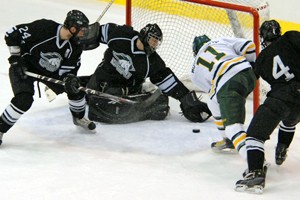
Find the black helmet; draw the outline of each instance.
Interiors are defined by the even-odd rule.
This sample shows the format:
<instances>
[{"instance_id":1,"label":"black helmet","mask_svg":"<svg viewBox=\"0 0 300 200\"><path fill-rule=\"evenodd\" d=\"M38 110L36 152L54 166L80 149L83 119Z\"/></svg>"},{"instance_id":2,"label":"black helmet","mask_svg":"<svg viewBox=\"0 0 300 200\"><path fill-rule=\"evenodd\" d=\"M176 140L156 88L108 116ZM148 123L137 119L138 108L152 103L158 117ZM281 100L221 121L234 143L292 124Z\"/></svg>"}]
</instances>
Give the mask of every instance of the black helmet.
<instances>
[{"instance_id":1,"label":"black helmet","mask_svg":"<svg viewBox=\"0 0 300 200\"><path fill-rule=\"evenodd\" d=\"M260 28L259 33L261 41L261 45L264 47L268 46L267 45L266 42L271 42L275 40L276 39L281 36L281 28L279 23L275 20L264 21Z\"/></svg>"},{"instance_id":2,"label":"black helmet","mask_svg":"<svg viewBox=\"0 0 300 200\"><path fill-rule=\"evenodd\" d=\"M74 27L78 30L76 31L79 32L81 28L88 28L89 22L88 18L82 12L78 10L72 10L67 13L67 16L64 22L64 26L68 29L72 28L70 27Z\"/></svg>"},{"instance_id":3,"label":"black helmet","mask_svg":"<svg viewBox=\"0 0 300 200\"><path fill-rule=\"evenodd\" d=\"M194 55L196 55L201 47L206 43L212 40L207 36L204 34L205 35L197 36L195 37L193 43L192 50L193 48Z\"/></svg>"},{"instance_id":4,"label":"black helmet","mask_svg":"<svg viewBox=\"0 0 300 200\"><path fill-rule=\"evenodd\" d=\"M163 37L162 31L161 30L157 24L148 24L143 28L141 29L139 34L139 38L141 41L143 43L146 54L149 55L155 52L155 51L159 46L162 41ZM150 38L153 38L159 41L159 43L158 45L154 47L150 46L148 42L149 42Z\"/></svg>"}]
</instances>

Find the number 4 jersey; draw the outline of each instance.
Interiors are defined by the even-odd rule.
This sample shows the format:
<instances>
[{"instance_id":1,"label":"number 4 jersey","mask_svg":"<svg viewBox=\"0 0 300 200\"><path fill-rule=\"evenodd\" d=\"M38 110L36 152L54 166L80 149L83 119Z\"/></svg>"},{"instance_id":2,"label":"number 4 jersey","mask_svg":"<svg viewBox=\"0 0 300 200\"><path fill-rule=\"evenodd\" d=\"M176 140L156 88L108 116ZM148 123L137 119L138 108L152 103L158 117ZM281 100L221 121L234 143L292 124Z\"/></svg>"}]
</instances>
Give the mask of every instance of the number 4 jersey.
<instances>
[{"instance_id":1,"label":"number 4 jersey","mask_svg":"<svg viewBox=\"0 0 300 200\"><path fill-rule=\"evenodd\" d=\"M254 68L256 75L261 77L267 82L271 85L272 89L275 87L279 87L289 82L294 81L300 82L300 32L296 31L288 31L283 35L273 42L263 50L258 57L256 62Z\"/></svg>"},{"instance_id":2,"label":"number 4 jersey","mask_svg":"<svg viewBox=\"0 0 300 200\"><path fill-rule=\"evenodd\" d=\"M197 86L203 91L209 94L210 98L212 99L218 91L228 80L241 71L251 67L250 62L254 62L256 58L255 49L255 45L252 41L240 38L217 38L219 39L214 39L207 43L199 50L194 62L191 73L191 78L193 83Z\"/></svg>"}]
</instances>

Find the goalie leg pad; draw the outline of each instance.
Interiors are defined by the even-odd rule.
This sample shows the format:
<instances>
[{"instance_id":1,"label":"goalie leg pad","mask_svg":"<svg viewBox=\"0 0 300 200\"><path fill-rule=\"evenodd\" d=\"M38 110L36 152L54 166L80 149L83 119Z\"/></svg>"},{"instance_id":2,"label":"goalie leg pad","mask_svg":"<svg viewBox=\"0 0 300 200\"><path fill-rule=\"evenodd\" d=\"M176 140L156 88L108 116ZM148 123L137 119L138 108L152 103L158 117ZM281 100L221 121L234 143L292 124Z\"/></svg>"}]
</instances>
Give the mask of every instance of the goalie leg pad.
<instances>
[{"instance_id":1,"label":"goalie leg pad","mask_svg":"<svg viewBox=\"0 0 300 200\"><path fill-rule=\"evenodd\" d=\"M146 113L148 114L146 118L146 119L155 120L164 120L167 116L169 112L170 109L169 104L169 100L167 95L161 94L158 99L151 105L149 105L146 109Z\"/></svg>"},{"instance_id":2,"label":"goalie leg pad","mask_svg":"<svg viewBox=\"0 0 300 200\"><path fill-rule=\"evenodd\" d=\"M93 95L89 96L88 102L89 108L88 117L90 120L100 122L112 124L117 124L128 123L146 120L161 120L165 119L169 112L168 97L165 95L161 94L156 100L152 102L148 105L142 102L152 95L151 93L145 93L130 99L141 102L137 104L122 104L114 102L110 100L97 97Z\"/></svg>"}]
</instances>

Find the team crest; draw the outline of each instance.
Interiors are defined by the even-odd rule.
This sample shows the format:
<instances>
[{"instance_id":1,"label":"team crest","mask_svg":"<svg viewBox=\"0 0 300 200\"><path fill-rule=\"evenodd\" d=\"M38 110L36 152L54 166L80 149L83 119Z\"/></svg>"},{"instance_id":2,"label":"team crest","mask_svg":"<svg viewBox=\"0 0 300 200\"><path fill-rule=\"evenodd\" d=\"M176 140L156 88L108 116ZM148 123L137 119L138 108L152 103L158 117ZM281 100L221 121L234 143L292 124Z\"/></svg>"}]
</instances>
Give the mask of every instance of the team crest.
<instances>
[{"instance_id":1,"label":"team crest","mask_svg":"<svg viewBox=\"0 0 300 200\"><path fill-rule=\"evenodd\" d=\"M61 55L55 52L43 53L42 51L40 54L41 57L39 61L40 66L41 66L47 70L48 71L53 72L57 70L60 66L62 61L62 59Z\"/></svg>"},{"instance_id":2,"label":"team crest","mask_svg":"<svg viewBox=\"0 0 300 200\"><path fill-rule=\"evenodd\" d=\"M111 63L116 69L124 78L129 79L132 75L132 73L130 73L135 71L131 57L123 53L118 53L113 51L113 56L111 62Z\"/></svg>"}]
</instances>

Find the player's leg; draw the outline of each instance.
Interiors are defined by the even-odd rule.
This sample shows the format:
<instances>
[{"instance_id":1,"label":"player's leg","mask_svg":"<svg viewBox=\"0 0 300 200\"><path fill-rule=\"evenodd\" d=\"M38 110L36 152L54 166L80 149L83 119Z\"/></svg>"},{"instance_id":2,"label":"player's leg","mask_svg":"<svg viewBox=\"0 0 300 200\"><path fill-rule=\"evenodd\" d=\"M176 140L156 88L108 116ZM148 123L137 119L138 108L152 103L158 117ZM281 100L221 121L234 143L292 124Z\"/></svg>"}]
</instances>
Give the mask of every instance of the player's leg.
<instances>
[{"instance_id":1,"label":"player's leg","mask_svg":"<svg viewBox=\"0 0 300 200\"><path fill-rule=\"evenodd\" d=\"M215 152L219 153L236 152L231 140L228 139L225 134L225 129L224 122L221 116L220 108L218 103L216 101L218 100L212 99L208 99L207 103L208 107L212 113L212 115L214 119L214 123L219 131L220 137L218 137L223 139L219 139L216 141L211 143L211 149Z\"/></svg>"},{"instance_id":2,"label":"player's leg","mask_svg":"<svg viewBox=\"0 0 300 200\"><path fill-rule=\"evenodd\" d=\"M300 85L298 82L293 82L283 87L282 87L277 91L270 94L270 96L281 100L287 102L287 104L290 108L290 113L286 113L289 114L284 118L280 124L278 134L278 141L275 152L275 158L276 164L281 165L285 160L287 156L287 152L290 145L293 139L296 127L296 126L300 120L300 108L299 104L300 100L300 95L299 91Z\"/></svg>"},{"instance_id":3,"label":"player's leg","mask_svg":"<svg viewBox=\"0 0 300 200\"><path fill-rule=\"evenodd\" d=\"M300 114L299 109L297 105L293 105L293 110L292 108L291 112L287 118L280 122L279 127L278 136L278 140L275 152L275 161L277 165L281 165L286 159L287 157L287 153L294 136L296 128L296 126L300 120Z\"/></svg>"},{"instance_id":4,"label":"player's leg","mask_svg":"<svg viewBox=\"0 0 300 200\"><path fill-rule=\"evenodd\" d=\"M265 162L264 153L264 142L269 139L270 134L272 133L277 126L283 116L287 116L289 112L289 108L280 100L268 97L263 104L259 107L254 116L247 130L246 145L247 152L248 170L248 174L246 174L243 180L237 181L236 186L236 190L239 191L262 192L265 185L265 177L264 160Z\"/></svg>"},{"instance_id":5,"label":"player's leg","mask_svg":"<svg viewBox=\"0 0 300 200\"><path fill-rule=\"evenodd\" d=\"M93 130L96 128L96 124L83 116L85 116L86 104L85 92L80 92L77 94L68 94L69 104L69 108L73 118L73 123L78 126L80 126L84 128L89 130Z\"/></svg>"},{"instance_id":6,"label":"player's leg","mask_svg":"<svg viewBox=\"0 0 300 200\"><path fill-rule=\"evenodd\" d=\"M28 78L24 80L20 78L21 77L14 72L15 68L11 67L10 67L9 71L9 75L14 96L11 100L10 104L6 107L0 118L0 146L2 142L2 138L3 134L7 132L18 120L25 112L29 110L33 102L34 89L34 85L33 84L34 80L32 78L28 77Z\"/></svg>"},{"instance_id":7,"label":"player's leg","mask_svg":"<svg viewBox=\"0 0 300 200\"><path fill-rule=\"evenodd\" d=\"M86 97L85 92L81 91L77 94L73 93L67 93L67 94L69 101L69 109L71 113L73 121L74 124L88 130L93 130L96 128L96 124L85 117L86 103ZM42 82L53 91L57 95L62 93L65 92L63 86L54 83L46 82Z\"/></svg>"},{"instance_id":8,"label":"player's leg","mask_svg":"<svg viewBox=\"0 0 300 200\"><path fill-rule=\"evenodd\" d=\"M222 117L224 121L225 129L225 133L228 138L233 142L234 146L241 156L246 160L246 152L245 143L246 133L244 129L245 113L246 113L245 106L247 96L251 93L255 86L256 78L252 70L251 69L247 69L241 72L240 72L234 76L224 84L217 94L217 98L220 105L220 109Z\"/></svg>"},{"instance_id":9,"label":"player's leg","mask_svg":"<svg viewBox=\"0 0 300 200\"><path fill-rule=\"evenodd\" d=\"M286 160L287 154L288 149L293 139L296 127L297 126L286 125L282 122L281 121L279 125L278 136L278 140L275 151L275 161L277 165L280 165Z\"/></svg>"}]
</instances>

